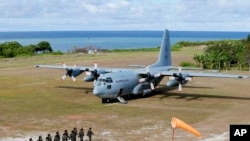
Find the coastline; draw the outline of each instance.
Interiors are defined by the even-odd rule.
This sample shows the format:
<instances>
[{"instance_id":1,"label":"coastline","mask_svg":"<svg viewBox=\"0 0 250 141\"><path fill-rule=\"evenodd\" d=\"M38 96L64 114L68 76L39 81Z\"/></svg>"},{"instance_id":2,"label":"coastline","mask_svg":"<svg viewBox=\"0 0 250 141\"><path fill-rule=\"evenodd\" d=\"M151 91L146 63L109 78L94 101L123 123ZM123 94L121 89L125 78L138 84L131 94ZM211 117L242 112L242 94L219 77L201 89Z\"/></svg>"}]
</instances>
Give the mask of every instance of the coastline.
<instances>
[{"instance_id":1,"label":"coastline","mask_svg":"<svg viewBox=\"0 0 250 141\"><path fill-rule=\"evenodd\" d=\"M66 52L71 49L75 47L79 47L80 48L88 46L94 46L101 49L121 49L144 48L148 48L160 46L161 42L161 38L164 31L44 31L34 32L28 31L30 32L0 32L0 43L11 41L17 41L23 45L36 44L41 41L46 41L50 42L51 46L55 51L59 51ZM246 38L249 32L235 32L225 31L227 32L219 31L170 31L170 44L173 45L180 41L189 41L193 42L200 41L216 40L233 39L239 39Z\"/></svg>"}]
</instances>

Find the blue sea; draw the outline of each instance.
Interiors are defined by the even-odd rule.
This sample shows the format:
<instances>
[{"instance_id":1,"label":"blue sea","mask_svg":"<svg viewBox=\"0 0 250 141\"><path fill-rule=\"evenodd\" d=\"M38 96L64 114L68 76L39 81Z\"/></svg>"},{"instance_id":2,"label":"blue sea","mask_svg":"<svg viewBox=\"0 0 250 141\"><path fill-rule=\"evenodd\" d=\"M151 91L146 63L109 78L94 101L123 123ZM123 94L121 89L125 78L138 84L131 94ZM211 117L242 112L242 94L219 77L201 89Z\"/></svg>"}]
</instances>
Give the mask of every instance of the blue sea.
<instances>
[{"instance_id":1,"label":"blue sea","mask_svg":"<svg viewBox=\"0 0 250 141\"><path fill-rule=\"evenodd\" d=\"M162 38L163 31L31 31L27 32L0 32L0 44L9 41L17 41L23 45L37 44L41 41L48 41L51 45L54 51L58 51L66 52L70 51L73 47L81 47L92 46L96 47L100 49L124 49L139 48L143 48L160 47ZM172 45L180 41L205 41L212 40L235 39L244 39L248 37L249 32L227 32L217 31L219 32L213 31L170 31L170 44Z\"/></svg>"}]
</instances>

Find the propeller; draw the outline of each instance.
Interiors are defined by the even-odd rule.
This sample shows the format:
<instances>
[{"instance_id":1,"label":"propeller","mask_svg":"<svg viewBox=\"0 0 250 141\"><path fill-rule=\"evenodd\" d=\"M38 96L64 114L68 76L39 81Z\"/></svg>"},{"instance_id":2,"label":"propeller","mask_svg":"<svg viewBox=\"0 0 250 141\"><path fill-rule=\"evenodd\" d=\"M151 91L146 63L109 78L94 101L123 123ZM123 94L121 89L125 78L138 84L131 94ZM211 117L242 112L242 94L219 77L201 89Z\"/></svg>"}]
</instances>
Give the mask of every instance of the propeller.
<instances>
[{"instance_id":1,"label":"propeller","mask_svg":"<svg viewBox=\"0 0 250 141\"><path fill-rule=\"evenodd\" d=\"M154 78L159 77L162 75L159 73L152 75L151 74L148 66L145 67L147 73L147 77L139 79L139 81L140 83L145 82L149 82L151 90L154 90L155 89L153 81Z\"/></svg>"},{"instance_id":2,"label":"propeller","mask_svg":"<svg viewBox=\"0 0 250 141\"><path fill-rule=\"evenodd\" d=\"M61 80L64 80L67 76L71 77L74 82L76 82L76 79L73 73L74 73L74 72L77 68L75 64L73 68L69 68L63 61L62 64L66 71L66 74L61 77ZM76 76L80 74L81 73L77 74Z\"/></svg>"},{"instance_id":3,"label":"propeller","mask_svg":"<svg viewBox=\"0 0 250 141\"><path fill-rule=\"evenodd\" d=\"M192 79L193 78L186 76L182 76L184 75L180 72L182 72L182 68L180 66L178 69L178 73L173 73L173 76L168 78L170 79L168 80L175 80L179 82L178 87L178 91L182 91L182 85L183 81L191 81Z\"/></svg>"},{"instance_id":4,"label":"propeller","mask_svg":"<svg viewBox=\"0 0 250 141\"><path fill-rule=\"evenodd\" d=\"M95 82L98 78L100 75L97 70L97 66L98 66L96 62L94 64L94 70L92 71L88 71L87 70L86 75L91 76L95 77L94 78L94 84Z\"/></svg>"}]
</instances>

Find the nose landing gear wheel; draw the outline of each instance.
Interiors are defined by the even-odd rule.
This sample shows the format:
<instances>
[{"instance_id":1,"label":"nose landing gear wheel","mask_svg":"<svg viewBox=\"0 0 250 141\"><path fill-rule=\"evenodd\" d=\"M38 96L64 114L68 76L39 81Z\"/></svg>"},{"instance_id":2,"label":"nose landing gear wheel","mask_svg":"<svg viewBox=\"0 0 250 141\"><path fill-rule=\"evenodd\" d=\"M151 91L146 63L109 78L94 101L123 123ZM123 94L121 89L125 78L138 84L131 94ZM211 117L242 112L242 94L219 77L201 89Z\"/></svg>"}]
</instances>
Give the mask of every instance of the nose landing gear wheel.
<instances>
[{"instance_id":1,"label":"nose landing gear wheel","mask_svg":"<svg viewBox=\"0 0 250 141\"><path fill-rule=\"evenodd\" d=\"M110 103L110 99L108 98L102 98L102 103Z\"/></svg>"}]
</instances>

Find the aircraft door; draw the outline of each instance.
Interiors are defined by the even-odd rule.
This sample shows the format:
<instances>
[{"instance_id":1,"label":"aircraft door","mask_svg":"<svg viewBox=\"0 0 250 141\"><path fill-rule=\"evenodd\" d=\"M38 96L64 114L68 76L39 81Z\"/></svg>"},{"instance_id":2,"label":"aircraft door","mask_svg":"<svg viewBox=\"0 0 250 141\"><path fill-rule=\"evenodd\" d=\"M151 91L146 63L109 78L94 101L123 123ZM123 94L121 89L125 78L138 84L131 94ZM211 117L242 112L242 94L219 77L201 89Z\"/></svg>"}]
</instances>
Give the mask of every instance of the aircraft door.
<instances>
[{"instance_id":1,"label":"aircraft door","mask_svg":"<svg viewBox=\"0 0 250 141\"><path fill-rule=\"evenodd\" d=\"M118 95L119 96L122 94L123 90L122 88L121 88Z\"/></svg>"}]
</instances>

